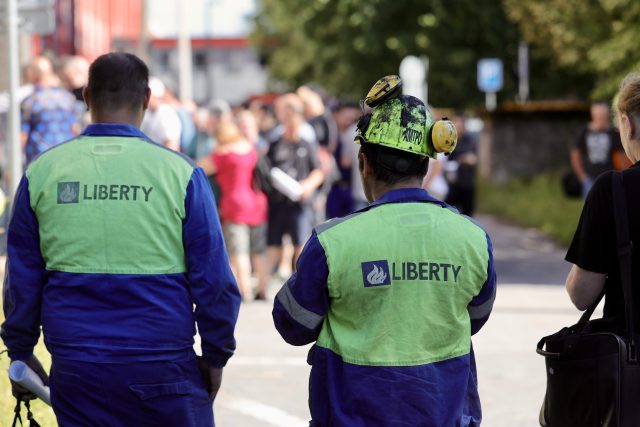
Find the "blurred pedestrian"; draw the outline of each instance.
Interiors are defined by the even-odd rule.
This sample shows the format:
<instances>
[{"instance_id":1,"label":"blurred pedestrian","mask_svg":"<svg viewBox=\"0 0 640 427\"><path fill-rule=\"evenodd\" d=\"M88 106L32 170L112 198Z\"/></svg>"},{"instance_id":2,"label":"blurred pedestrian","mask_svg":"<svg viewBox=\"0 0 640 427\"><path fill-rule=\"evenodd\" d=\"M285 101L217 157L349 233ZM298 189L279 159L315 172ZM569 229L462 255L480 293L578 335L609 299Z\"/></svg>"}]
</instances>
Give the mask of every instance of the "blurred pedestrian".
<instances>
[{"instance_id":1,"label":"blurred pedestrian","mask_svg":"<svg viewBox=\"0 0 640 427\"><path fill-rule=\"evenodd\" d=\"M190 146L194 139L196 134L196 130L193 115L196 110L196 106L194 102L189 99L179 99L175 96L175 92L167 87L165 94L165 102L172 107L179 117L181 130L179 140L181 152L186 153L193 151Z\"/></svg>"},{"instance_id":2,"label":"blurred pedestrian","mask_svg":"<svg viewBox=\"0 0 640 427\"><path fill-rule=\"evenodd\" d=\"M614 172L607 171L598 176L587 196L577 228L565 259L573 264L572 268L566 280L566 287L572 301L579 310L585 310L597 299L604 289L605 294L604 317L620 320L624 320L624 304L618 252L624 242L617 242L616 231L616 222L614 218L612 184ZM630 241L635 242L640 241L640 229L636 225L635 219L640 215L640 201L636 195L640 188L640 109L640 74L631 74L622 81L617 103L617 117L622 145L627 156L635 164L622 172L623 190L628 210ZM637 268L640 264L640 252L633 247L632 258L634 285L640 275ZM634 296L634 311L638 310L638 299ZM622 321L620 327L625 327Z\"/></svg>"},{"instance_id":3,"label":"blurred pedestrian","mask_svg":"<svg viewBox=\"0 0 640 427\"><path fill-rule=\"evenodd\" d=\"M439 154L436 158L431 160L428 170L422 182L422 187L426 190L434 197L440 200L445 200L449 191L449 187L447 182L444 177L444 168L448 158L443 154Z\"/></svg>"},{"instance_id":4,"label":"blurred pedestrian","mask_svg":"<svg viewBox=\"0 0 640 427\"><path fill-rule=\"evenodd\" d=\"M300 98L304 105L304 114L306 122L313 128L315 135L315 139L319 145L321 147L328 152L334 152L336 147L338 138L337 127L335 120L328 109L319 93L307 86L302 86L297 89L296 93Z\"/></svg>"},{"instance_id":5,"label":"blurred pedestrian","mask_svg":"<svg viewBox=\"0 0 640 427\"><path fill-rule=\"evenodd\" d=\"M28 167L16 193L8 234L8 260L3 292L5 319L0 333L12 360L23 360L36 369L40 365L32 351L39 338L41 324L47 348L52 356L51 401L59 426L214 426L212 404L221 383L222 369L235 350L234 329L241 299L229 265L217 213L203 172L181 154L171 152L151 142L139 129L149 102L148 67L132 54L113 53L100 56L92 63L84 96L94 122L79 137L43 154ZM196 324L201 341L202 358L198 360L193 349ZM23 392L14 383L14 392Z\"/></svg>"},{"instance_id":6,"label":"blurred pedestrian","mask_svg":"<svg viewBox=\"0 0 640 427\"><path fill-rule=\"evenodd\" d=\"M215 137L217 130L220 125L228 123L233 121L233 117L232 115L231 108L228 102L222 99L214 99L209 103L210 119L209 130L211 134Z\"/></svg>"},{"instance_id":7,"label":"blurred pedestrian","mask_svg":"<svg viewBox=\"0 0 640 427\"><path fill-rule=\"evenodd\" d=\"M335 108L334 115L338 132L338 141L334 155L339 177L333 184L327 197L326 212L327 218L340 217L344 216L367 205L357 169L357 145L353 143L356 135L356 123L360 114L360 108L356 103L342 102ZM365 202L356 206L353 190L357 188L362 192L361 198Z\"/></svg>"},{"instance_id":8,"label":"blurred pedestrian","mask_svg":"<svg viewBox=\"0 0 640 427\"><path fill-rule=\"evenodd\" d=\"M444 175L447 180L449 188L448 194L445 200L448 204L457 208L465 215L472 216L475 209L475 188L476 168L478 160L477 149L477 139L466 131L465 118L463 114L457 113L452 120L458 132L458 143L455 151L449 155L444 164Z\"/></svg>"},{"instance_id":9,"label":"blurred pedestrian","mask_svg":"<svg viewBox=\"0 0 640 427\"><path fill-rule=\"evenodd\" d=\"M188 150L184 153L193 159L198 159L208 155L212 152L214 145L214 140L210 132L210 114L208 108L200 107L196 109L193 115L193 119L195 127L195 134L192 141L188 146Z\"/></svg>"},{"instance_id":10,"label":"blurred pedestrian","mask_svg":"<svg viewBox=\"0 0 640 427\"><path fill-rule=\"evenodd\" d=\"M65 87L73 94L77 101L84 103L84 101L82 93L88 82L89 63L84 57L77 55L63 58L60 73L60 77Z\"/></svg>"},{"instance_id":11,"label":"blurred pedestrian","mask_svg":"<svg viewBox=\"0 0 640 427\"><path fill-rule=\"evenodd\" d=\"M76 101L73 95L60 86L59 79L54 73L51 61L47 58L41 56L33 59L27 70L28 79L34 86L34 92L21 103L22 127L22 143L28 164L38 155L46 150L67 140L78 134L80 130L80 124L77 113Z\"/></svg>"},{"instance_id":12,"label":"blurred pedestrian","mask_svg":"<svg viewBox=\"0 0 640 427\"><path fill-rule=\"evenodd\" d=\"M179 115L172 106L165 101L166 87L164 83L157 77L151 77L149 80L149 86L151 91L151 95L148 108L145 113L144 119L141 126L141 130L150 138L157 143L175 151L180 151L180 140L182 128Z\"/></svg>"},{"instance_id":13,"label":"blurred pedestrian","mask_svg":"<svg viewBox=\"0 0 640 427\"><path fill-rule=\"evenodd\" d=\"M274 303L273 316L276 329L289 344L300 345L316 342L307 356L311 366L309 403L313 426L480 426L481 415L471 338L489 318L495 296L496 279L489 236L480 226L451 210L420 188L429 160L445 147L450 150L455 145L450 123L439 123L436 136L447 135L444 139L429 136L434 123L424 104L416 98L398 94L399 78L382 79L370 91L366 101L375 109L359 121L358 139L360 144L359 169L370 207L352 215L317 226L299 258L297 272L283 285Z\"/></svg>"},{"instance_id":14,"label":"blurred pedestrian","mask_svg":"<svg viewBox=\"0 0 640 427\"><path fill-rule=\"evenodd\" d=\"M294 264L302 249L302 244L311 234L312 229L315 224L315 214L313 210L313 196L323 181L323 175L317 151L317 145L304 139L300 135L300 128L304 122L304 109L303 104L297 95L291 93L280 96L276 101L276 114L282 125L283 133L279 140L270 145L267 156L272 166L281 170L301 186L301 194L299 200L293 201L283 194L275 194L269 199L268 243L271 262L275 265L282 257L282 240L284 235L288 235L291 239L294 248L293 259Z\"/></svg>"},{"instance_id":15,"label":"blurred pedestrian","mask_svg":"<svg viewBox=\"0 0 640 427\"><path fill-rule=\"evenodd\" d=\"M241 135L258 150L259 154L266 154L269 147L269 143L260 133L257 121L253 113L249 110L243 110L237 114L236 119Z\"/></svg>"},{"instance_id":16,"label":"blurred pedestrian","mask_svg":"<svg viewBox=\"0 0 640 427\"><path fill-rule=\"evenodd\" d=\"M323 221L326 209L326 199L334 182L340 179L340 174L334 156L337 146L338 141L337 126L333 116L319 93L307 86L302 86L297 89L296 93L300 98L303 103L305 120L313 129L316 143L318 144L318 155L324 179L314 203L314 209L316 213L318 221Z\"/></svg>"},{"instance_id":17,"label":"blurred pedestrian","mask_svg":"<svg viewBox=\"0 0 640 427\"><path fill-rule=\"evenodd\" d=\"M88 82L89 62L82 56L76 55L63 58L59 74L62 81L67 90L72 93L76 100L76 107L81 129L90 123L90 117L82 93Z\"/></svg>"},{"instance_id":18,"label":"blurred pedestrian","mask_svg":"<svg viewBox=\"0 0 640 427\"><path fill-rule=\"evenodd\" d=\"M226 245L232 269L236 278L242 297L246 301L254 298L251 282L252 260L257 279L257 289L255 300L265 300L269 273L266 257L266 237L267 197L253 186L253 172L258 159L258 153L255 146L242 137L236 125L231 122L224 122L218 126L216 134L217 145L211 156L200 161L204 168L214 174L221 189L220 212Z\"/></svg>"},{"instance_id":19,"label":"blurred pedestrian","mask_svg":"<svg viewBox=\"0 0 640 427\"><path fill-rule=\"evenodd\" d=\"M570 153L571 165L574 173L582 184L582 193L585 198L595 179L603 172L614 169L614 154L622 150L619 132L610 124L610 110L608 104L603 102L597 102L592 104L590 109L591 119L585 130L583 130Z\"/></svg>"}]
</instances>

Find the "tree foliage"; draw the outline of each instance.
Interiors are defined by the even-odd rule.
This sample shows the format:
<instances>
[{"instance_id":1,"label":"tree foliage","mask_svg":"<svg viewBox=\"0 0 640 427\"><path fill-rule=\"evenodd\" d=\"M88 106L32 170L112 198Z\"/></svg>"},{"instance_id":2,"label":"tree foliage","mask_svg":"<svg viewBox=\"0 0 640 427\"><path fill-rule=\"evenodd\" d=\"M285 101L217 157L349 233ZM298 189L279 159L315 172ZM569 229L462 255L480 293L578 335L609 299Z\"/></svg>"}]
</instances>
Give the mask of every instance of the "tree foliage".
<instances>
[{"instance_id":1,"label":"tree foliage","mask_svg":"<svg viewBox=\"0 0 640 427\"><path fill-rule=\"evenodd\" d=\"M640 38L640 3L636 0L502 0L508 15L513 21L518 23L526 39L540 47L541 51L565 70L592 75L594 80L593 98L610 98L615 92L621 79L630 71L640 71L640 50L637 45Z\"/></svg>"},{"instance_id":2,"label":"tree foliage","mask_svg":"<svg viewBox=\"0 0 640 427\"><path fill-rule=\"evenodd\" d=\"M397 74L400 61L407 55L426 56L429 60L429 100L432 105L462 108L483 103L484 95L477 89L476 78L477 61L481 58L494 57L502 59L504 64L504 87L498 99L514 99L517 91L517 52L520 35L517 25L508 19L500 2L493 0L420 0L316 0L304 2L297 0L261 0L252 39L266 59L273 78L294 86L311 81L342 97L362 98L371 85L380 77L387 74ZM534 48L531 61L532 95L538 97L550 97L558 94L580 97L590 90L588 79L576 78L576 73L569 70L558 70ZM567 81L577 82L572 87Z\"/></svg>"}]
</instances>

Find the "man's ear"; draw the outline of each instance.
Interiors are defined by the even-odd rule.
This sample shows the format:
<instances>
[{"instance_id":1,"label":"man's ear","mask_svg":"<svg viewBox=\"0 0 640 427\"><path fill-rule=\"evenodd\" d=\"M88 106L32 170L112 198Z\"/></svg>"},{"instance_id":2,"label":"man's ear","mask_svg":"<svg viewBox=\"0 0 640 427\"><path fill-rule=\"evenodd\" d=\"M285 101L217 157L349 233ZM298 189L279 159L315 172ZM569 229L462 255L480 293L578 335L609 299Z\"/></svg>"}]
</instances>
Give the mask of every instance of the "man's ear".
<instances>
[{"instance_id":1,"label":"man's ear","mask_svg":"<svg viewBox=\"0 0 640 427\"><path fill-rule=\"evenodd\" d=\"M88 110L89 108L90 110L90 97L87 86L85 86L82 90L82 94L84 102Z\"/></svg>"},{"instance_id":2,"label":"man's ear","mask_svg":"<svg viewBox=\"0 0 640 427\"><path fill-rule=\"evenodd\" d=\"M147 110L148 108L151 95L151 91L150 88L147 87L146 91L145 92L143 104L143 110Z\"/></svg>"},{"instance_id":3,"label":"man's ear","mask_svg":"<svg viewBox=\"0 0 640 427\"><path fill-rule=\"evenodd\" d=\"M360 172L362 173L363 177L372 176L373 176L374 173L372 165L369 159L364 153L361 149L358 155L359 165Z\"/></svg>"}]
</instances>

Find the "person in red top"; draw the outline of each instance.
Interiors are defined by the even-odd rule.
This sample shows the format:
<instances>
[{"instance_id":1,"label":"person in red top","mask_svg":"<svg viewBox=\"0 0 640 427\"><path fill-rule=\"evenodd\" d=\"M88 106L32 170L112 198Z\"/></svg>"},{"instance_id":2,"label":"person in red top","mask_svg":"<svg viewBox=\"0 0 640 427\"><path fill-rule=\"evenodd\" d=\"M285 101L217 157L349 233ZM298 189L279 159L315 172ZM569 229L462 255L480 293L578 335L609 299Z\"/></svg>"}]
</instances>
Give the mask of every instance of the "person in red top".
<instances>
[{"instance_id":1,"label":"person in red top","mask_svg":"<svg viewBox=\"0 0 640 427\"><path fill-rule=\"evenodd\" d=\"M266 244L267 199L264 193L253 187L253 171L258 159L258 153L255 146L243 138L235 124L230 122L222 124L216 131L217 146L210 157L199 162L208 174L215 172L217 181L221 188L220 205L220 216L231 265L244 301L251 295L251 281L252 261L258 280L258 286L255 299L264 301L268 275L265 257Z\"/></svg>"}]
</instances>

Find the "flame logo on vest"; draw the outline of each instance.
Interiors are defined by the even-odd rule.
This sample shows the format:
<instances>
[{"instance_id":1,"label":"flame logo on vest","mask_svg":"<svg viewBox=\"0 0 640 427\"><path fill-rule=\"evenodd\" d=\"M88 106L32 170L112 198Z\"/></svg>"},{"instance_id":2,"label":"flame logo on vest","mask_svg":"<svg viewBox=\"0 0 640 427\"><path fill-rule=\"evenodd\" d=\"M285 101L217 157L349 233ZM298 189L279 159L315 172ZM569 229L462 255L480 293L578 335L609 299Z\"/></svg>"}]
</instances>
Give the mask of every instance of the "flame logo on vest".
<instances>
[{"instance_id":1,"label":"flame logo on vest","mask_svg":"<svg viewBox=\"0 0 640 427\"><path fill-rule=\"evenodd\" d=\"M375 264L371 272L367 275L367 279L370 284L374 285L378 285L383 284L387 277L387 274L381 269L379 269Z\"/></svg>"},{"instance_id":2,"label":"flame logo on vest","mask_svg":"<svg viewBox=\"0 0 640 427\"><path fill-rule=\"evenodd\" d=\"M59 182L57 189L57 204L62 204L79 203L79 190L80 182Z\"/></svg>"},{"instance_id":3,"label":"flame logo on vest","mask_svg":"<svg viewBox=\"0 0 640 427\"><path fill-rule=\"evenodd\" d=\"M388 260L380 260L376 261L363 262L361 265L364 285L366 287L388 285L392 284L391 283L388 264Z\"/></svg>"}]
</instances>

